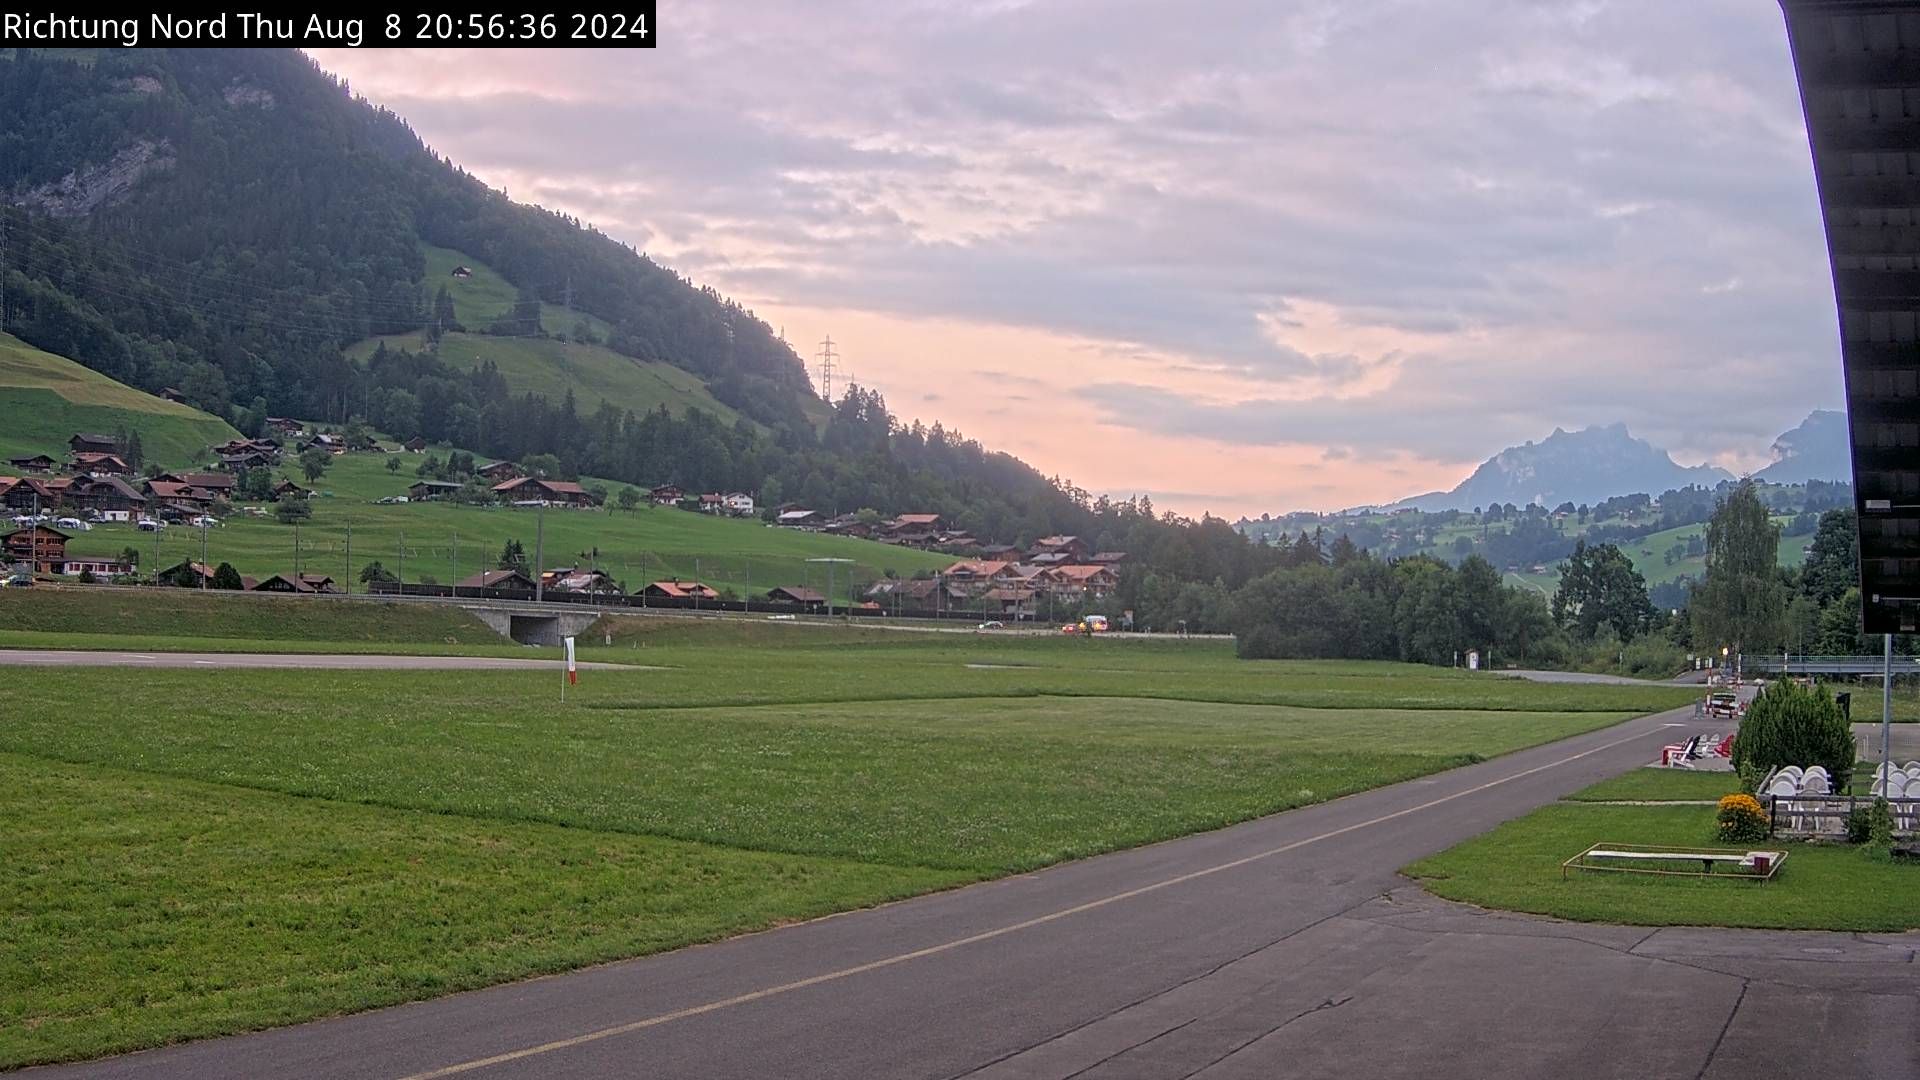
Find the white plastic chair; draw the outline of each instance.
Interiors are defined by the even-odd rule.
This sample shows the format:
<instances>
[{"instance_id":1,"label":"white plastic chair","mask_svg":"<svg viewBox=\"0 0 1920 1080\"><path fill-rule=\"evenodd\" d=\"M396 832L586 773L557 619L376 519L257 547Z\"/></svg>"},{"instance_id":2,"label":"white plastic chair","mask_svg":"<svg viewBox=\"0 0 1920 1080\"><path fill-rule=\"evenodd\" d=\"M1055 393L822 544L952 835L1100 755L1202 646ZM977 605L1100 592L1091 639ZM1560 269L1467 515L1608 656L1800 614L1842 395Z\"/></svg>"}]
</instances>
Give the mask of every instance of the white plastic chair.
<instances>
[{"instance_id":1,"label":"white plastic chair","mask_svg":"<svg viewBox=\"0 0 1920 1080\"><path fill-rule=\"evenodd\" d=\"M1790 778L1797 785L1805 772L1801 767L1789 765L1781 768L1776 775L1776 778Z\"/></svg>"},{"instance_id":2,"label":"white plastic chair","mask_svg":"<svg viewBox=\"0 0 1920 1080\"><path fill-rule=\"evenodd\" d=\"M1830 793L1830 785L1828 776L1823 772L1811 772L1804 777L1799 789L1799 794L1818 795L1825 795Z\"/></svg>"},{"instance_id":3,"label":"white plastic chair","mask_svg":"<svg viewBox=\"0 0 1920 1080\"><path fill-rule=\"evenodd\" d=\"M1780 814L1788 814L1788 823L1790 828L1797 830L1799 826L1793 799L1797 794L1797 785L1794 779L1783 776L1774 779L1767 791L1777 812L1776 817Z\"/></svg>"}]
</instances>

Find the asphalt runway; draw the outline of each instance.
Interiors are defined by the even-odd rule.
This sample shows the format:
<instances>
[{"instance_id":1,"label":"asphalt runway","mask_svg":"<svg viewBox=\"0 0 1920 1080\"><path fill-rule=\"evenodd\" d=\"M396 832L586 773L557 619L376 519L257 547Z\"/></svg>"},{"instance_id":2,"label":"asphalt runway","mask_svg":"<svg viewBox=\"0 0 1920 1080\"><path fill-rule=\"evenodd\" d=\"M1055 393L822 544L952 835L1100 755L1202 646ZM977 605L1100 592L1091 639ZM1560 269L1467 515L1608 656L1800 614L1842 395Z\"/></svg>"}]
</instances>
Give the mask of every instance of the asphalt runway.
<instances>
[{"instance_id":1,"label":"asphalt runway","mask_svg":"<svg viewBox=\"0 0 1920 1080\"><path fill-rule=\"evenodd\" d=\"M117 651L0 649L0 666L126 666L148 668L175 668L188 667L406 670L560 670L561 660L547 659L470 656L234 653L165 652L145 653ZM643 667L582 661L575 664L578 669L657 670Z\"/></svg>"},{"instance_id":2,"label":"asphalt runway","mask_svg":"<svg viewBox=\"0 0 1920 1080\"><path fill-rule=\"evenodd\" d=\"M1432 899L1397 875L1396 868L1650 758L1693 726L1689 710L1645 718L1476 765L1195 836L728 941L384 1010L74 1066L26 1071L22 1076L157 1080L662 1077L667 1078L1399 1077L1403 1078L1920 1076L1920 936L1595 927L1485 912Z\"/></svg>"}]
</instances>

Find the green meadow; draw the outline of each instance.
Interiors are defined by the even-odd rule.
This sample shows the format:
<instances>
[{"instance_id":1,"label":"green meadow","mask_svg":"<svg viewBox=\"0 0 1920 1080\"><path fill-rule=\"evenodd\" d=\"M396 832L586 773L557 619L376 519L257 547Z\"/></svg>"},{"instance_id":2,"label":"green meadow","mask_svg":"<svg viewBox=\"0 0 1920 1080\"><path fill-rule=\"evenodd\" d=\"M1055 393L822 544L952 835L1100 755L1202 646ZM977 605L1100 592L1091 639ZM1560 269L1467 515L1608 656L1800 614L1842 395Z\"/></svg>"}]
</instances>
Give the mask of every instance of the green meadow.
<instances>
[{"instance_id":1,"label":"green meadow","mask_svg":"<svg viewBox=\"0 0 1920 1080\"><path fill-rule=\"evenodd\" d=\"M12 842L0 846L0 1064L67 1060L357 1010L698 942L1189 833L1460 765L1681 703L1689 692L1660 686L1568 687L1392 664L1239 662L1225 644L906 633L654 616L612 620L585 658L644 666L587 670L561 705L554 671L490 672L73 668L60 673L0 667L0 700L33 702L0 727L0 804ZM203 631L220 621L182 599L168 624ZM344 622L288 626L286 634L361 633L347 615ZM49 636L73 625L71 614L36 616ZM360 603L278 599L289 610ZM12 625L28 610L9 596L0 614ZM464 631L443 623L415 628L421 637Z\"/></svg>"}]
</instances>

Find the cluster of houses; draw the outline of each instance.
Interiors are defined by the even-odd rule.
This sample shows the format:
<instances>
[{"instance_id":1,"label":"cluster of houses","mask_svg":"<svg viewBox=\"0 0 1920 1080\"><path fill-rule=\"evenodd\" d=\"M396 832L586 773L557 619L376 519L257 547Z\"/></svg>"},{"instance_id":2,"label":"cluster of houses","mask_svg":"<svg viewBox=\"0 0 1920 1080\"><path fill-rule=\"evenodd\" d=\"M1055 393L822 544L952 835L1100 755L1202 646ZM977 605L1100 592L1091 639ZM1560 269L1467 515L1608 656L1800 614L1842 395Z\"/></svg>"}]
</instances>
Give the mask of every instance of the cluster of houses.
<instances>
[{"instance_id":1,"label":"cluster of houses","mask_svg":"<svg viewBox=\"0 0 1920 1080\"><path fill-rule=\"evenodd\" d=\"M47 477L22 477L0 476L0 501L11 514L58 514L107 522L130 523L145 517L161 520L193 519L208 512L219 502L232 500L237 484L235 476L226 472L165 472L137 483L123 476L110 473ZM272 488L272 498L305 497L307 488L285 479Z\"/></svg>"},{"instance_id":2,"label":"cluster of houses","mask_svg":"<svg viewBox=\"0 0 1920 1080\"><path fill-rule=\"evenodd\" d=\"M753 495L742 492L718 492L689 494L677 485L665 484L652 487L647 496L649 502L657 506L683 508L713 515L733 517L752 517L757 513Z\"/></svg>"},{"instance_id":3,"label":"cluster of houses","mask_svg":"<svg viewBox=\"0 0 1920 1080\"><path fill-rule=\"evenodd\" d=\"M958 554L984 551L977 539L964 530L949 528L942 515L931 513L910 513L879 521L856 514L845 514L829 517L801 504L788 503L778 507L773 523L781 527L874 540L879 542Z\"/></svg>"},{"instance_id":4,"label":"cluster of houses","mask_svg":"<svg viewBox=\"0 0 1920 1080\"><path fill-rule=\"evenodd\" d=\"M1092 552L1079 536L1046 536L1024 551L1005 544L982 546L979 558L956 562L931 578L882 580L867 590L868 599L881 605L941 610L973 610L1015 618L1032 618L1043 601L1073 603L1106 597L1119 587L1119 567L1127 558L1124 552Z\"/></svg>"}]
</instances>

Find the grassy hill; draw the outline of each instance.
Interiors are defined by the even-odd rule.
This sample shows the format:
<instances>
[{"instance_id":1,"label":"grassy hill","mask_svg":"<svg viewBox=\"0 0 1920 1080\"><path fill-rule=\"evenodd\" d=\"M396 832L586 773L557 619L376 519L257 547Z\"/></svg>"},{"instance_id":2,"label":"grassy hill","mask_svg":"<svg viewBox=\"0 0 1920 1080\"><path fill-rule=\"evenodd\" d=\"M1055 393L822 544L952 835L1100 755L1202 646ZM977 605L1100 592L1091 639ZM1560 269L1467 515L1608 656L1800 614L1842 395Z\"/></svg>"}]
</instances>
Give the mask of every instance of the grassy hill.
<instances>
[{"instance_id":1,"label":"grassy hill","mask_svg":"<svg viewBox=\"0 0 1920 1080\"><path fill-rule=\"evenodd\" d=\"M71 434L82 431L110 434L123 425L138 432L148 461L180 466L196 461L206 447L239 436L224 420L188 406L171 402L120 383L65 358L35 348L11 336L0 334L0 417L0 458L43 453L63 457Z\"/></svg>"},{"instance_id":2,"label":"grassy hill","mask_svg":"<svg viewBox=\"0 0 1920 1080\"><path fill-rule=\"evenodd\" d=\"M1698 580L1705 575L1705 558L1700 555L1682 557L1668 563L1666 556L1668 550L1695 537L1705 538L1706 524L1700 523L1654 533L1634 541L1623 542L1618 545L1651 587L1689 577ZM1806 551L1813 539L1813 533L1799 536L1782 536L1778 551L1778 564L1784 567L1797 567L1805 561ZM1530 585L1550 595L1558 588L1560 574L1551 567L1546 574L1508 573L1507 580L1511 583ZM1777 516L1772 519L1775 524L1783 527L1790 523L1791 517Z\"/></svg>"},{"instance_id":3,"label":"grassy hill","mask_svg":"<svg viewBox=\"0 0 1920 1080\"><path fill-rule=\"evenodd\" d=\"M849 558L854 564L835 568L836 599L843 602L849 577L861 587L891 570L903 577L950 564L951 557L873 542L772 528L756 520L723 519L674 509L648 507L634 511L550 510L544 513L544 564L549 567L590 563L588 552L598 548L598 565L635 590L660 577L697 577L718 588L759 593L777 585L825 585L825 568L805 561L817 557ZM406 453L393 456L403 465L396 474L385 470L387 455L354 454L336 458L332 470L315 485L314 518L298 528L300 568L342 578L376 559L412 583L427 575L444 584L493 567L507 539L519 539L531 558L536 548L536 513L532 510L431 503L379 506L373 500L405 491L420 458ZM242 574L262 575L293 570L296 530L273 519L236 513L206 536L208 563L231 562ZM125 525L102 525L75 536L68 549L74 554L114 556L130 545L138 550L143 568L201 559L201 531L177 526L158 534L140 533Z\"/></svg>"},{"instance_id":4,"label":"grassy hill","mask_svg":"<svg viewBox=\"0 0 1920 1080\"><path fill-rule=\"evenodd\" d=\"M514 338L467 332L446 334L438 346L439 357L457 368L472 369L490 361L499 369L513 394L538 393L556 401L572 388L583 416L609 401L619 409L645 413L663 405L677 415L696 407L733 424L739 414L713 397L699 377L669 363L640 361L598 345L544 338ZM479 330L510 311L518 294L514 286L487 265L452 249L422 246L427 265L425 287L430 296L446 284L461 324ZM603 340L612 328L597 318L549 304L542 304L542 331L571 338L581 326ZM350 358L364 360L380 345L417 352L429 348L424 331L369 339L346 350ZM450 272L458 265L470 269L471 277L454 279Z\"/></svg>"}]
</instances>

